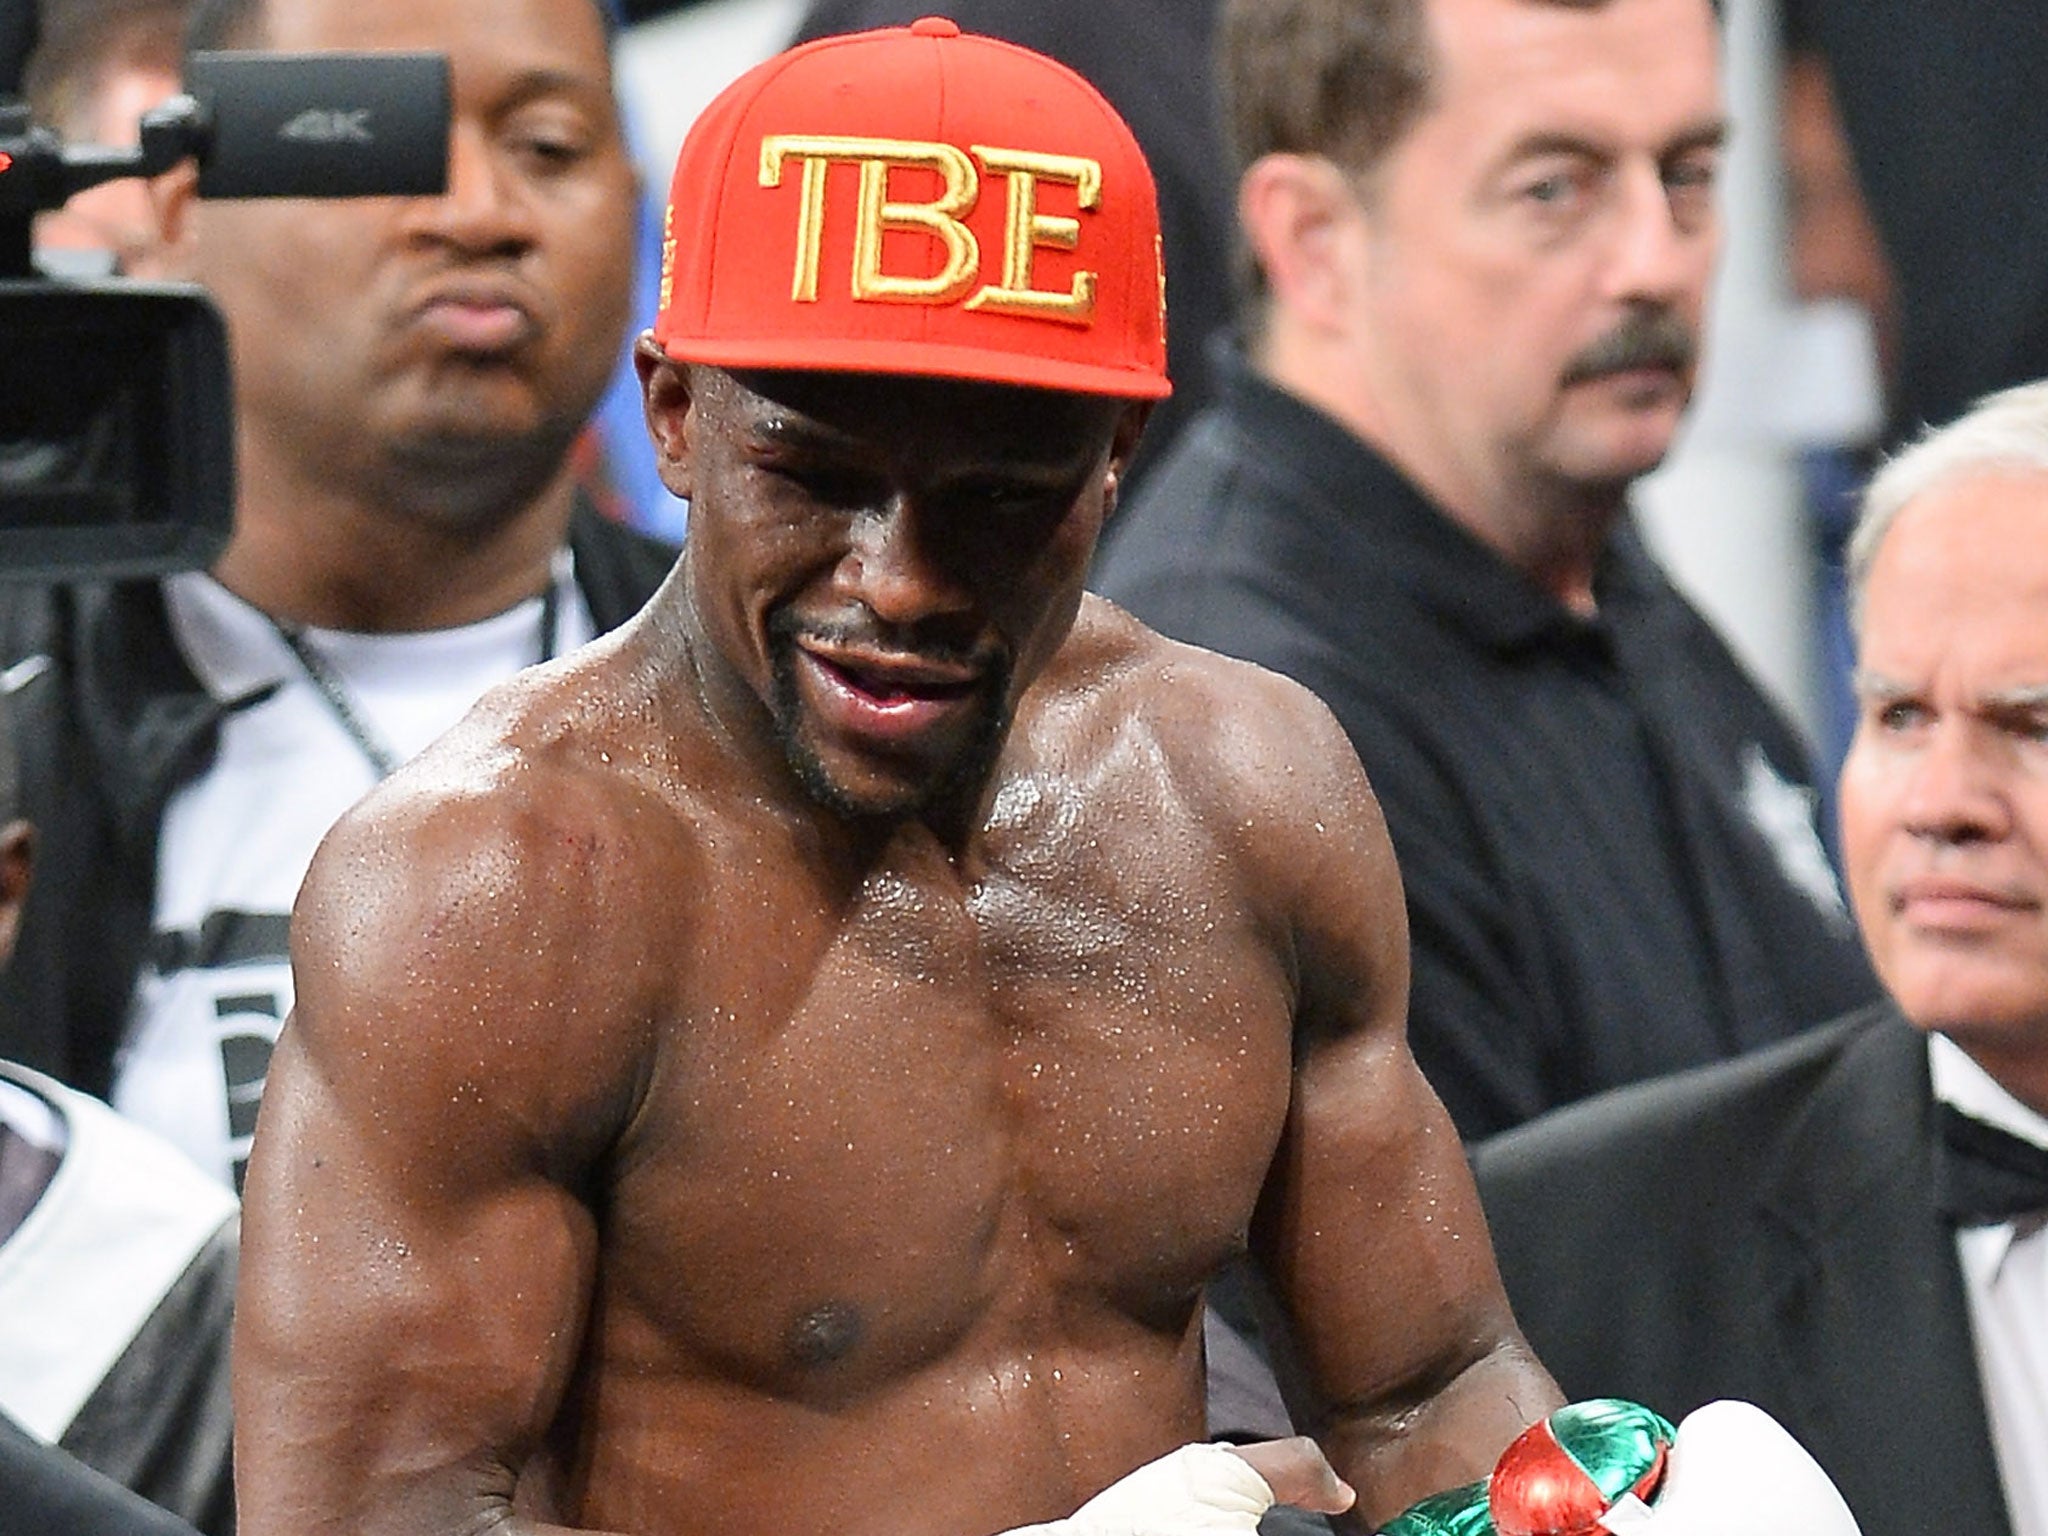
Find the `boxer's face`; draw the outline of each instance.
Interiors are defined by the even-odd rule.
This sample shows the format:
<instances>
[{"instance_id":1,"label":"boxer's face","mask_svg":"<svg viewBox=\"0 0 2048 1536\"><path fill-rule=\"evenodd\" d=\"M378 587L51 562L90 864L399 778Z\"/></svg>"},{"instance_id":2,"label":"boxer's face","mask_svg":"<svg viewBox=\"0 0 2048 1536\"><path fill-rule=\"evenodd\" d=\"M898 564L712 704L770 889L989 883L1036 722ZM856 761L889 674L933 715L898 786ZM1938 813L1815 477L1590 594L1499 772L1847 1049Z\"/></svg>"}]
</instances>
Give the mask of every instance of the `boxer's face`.
<instances>
[{"instance_id":1,"label":"boxer's face","mask_svg":"<svg viewBox=\"0 0 2048 1536\"><path fill-rule=\"evenodd\" d=\"M681 372L658 366L650 376L650 415L672 488L692 499L689 566L696 611L716 647L766 710L785 757L812 798L846 816L895 818L974 799L985 783L1024 688L1044 670L1070 631L1098 535L1145 410L1100 398L923 379L832 374L688 372L686 404L664 395L662 381Z\"/></svg>"},{"instance_id":2,"label":"boxer's face","mask_svg":"<svg viewBox=\"0 0 2048 1536\"><path fill-rule=\"evenodd\" d=\"M1993 1058L2024 1056L2036 1061L2036 1080L2048 1081L2048 472L1974 474L1927 491L1903 510L1878 549L1865 587L1858 676L1860 719L1840 780L1845 862L1857 916L1880 976L1914 1023L1950 1032L2001 1079Z\"/></svg>"}]
</instances>

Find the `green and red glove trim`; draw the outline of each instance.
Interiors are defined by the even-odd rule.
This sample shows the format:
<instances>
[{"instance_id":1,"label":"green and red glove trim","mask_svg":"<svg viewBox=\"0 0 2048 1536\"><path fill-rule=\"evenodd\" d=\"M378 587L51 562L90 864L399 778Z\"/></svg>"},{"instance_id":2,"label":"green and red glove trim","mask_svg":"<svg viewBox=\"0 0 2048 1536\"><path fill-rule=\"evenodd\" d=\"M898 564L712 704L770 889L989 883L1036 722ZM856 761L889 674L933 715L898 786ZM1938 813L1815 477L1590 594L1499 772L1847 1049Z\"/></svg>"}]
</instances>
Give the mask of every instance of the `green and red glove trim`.
<instances>
[{"instance_id":1,"label":"green and red glove trim","mask_svg":"<svg viewBox=\"0 0 2048 1536\"><path fill-rule=\"evenodd\" d=\"M1600 1519L1629 1494L1648 1502L1660 1482L1675 1432L1668 1422L1649 1409L1618 1399L1594 1399L1562 1407L1525 1431L1505 1450L1488 1479L1424 1499L1383 1528L1382 1536L1601 1536Z\"/></svg>"}]
</instances>

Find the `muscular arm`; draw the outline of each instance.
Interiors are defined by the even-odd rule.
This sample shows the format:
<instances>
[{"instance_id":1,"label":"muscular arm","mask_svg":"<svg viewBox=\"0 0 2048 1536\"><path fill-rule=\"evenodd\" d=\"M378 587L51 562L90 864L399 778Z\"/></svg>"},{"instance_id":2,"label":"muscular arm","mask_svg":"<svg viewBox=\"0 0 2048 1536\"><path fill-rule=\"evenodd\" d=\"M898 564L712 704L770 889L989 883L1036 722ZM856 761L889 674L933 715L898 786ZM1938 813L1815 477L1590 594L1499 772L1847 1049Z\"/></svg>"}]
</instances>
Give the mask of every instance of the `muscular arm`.
<instances>
[{"instance_id":1,"label":"muscular arm","mask_svg":"<svg viewBox=\"0 0 2048 1536\"><path fill-rule=\"evenodd\" d=\"M1360 1491L1358 1514L1375 1525L1430 1493L1484 1476L1514 1434L1560 1402L1556 1387L1530 1354L1511 1316L1457 1132L1410 1055L1403 1026L1409 979L1400 877L1375 803L1349 744L1321 707L1302 694L1290 704L1293 771L1283 775L1261 872L1290 914L1298 988L1295 1085L1288 1121L1254 1230L1255 1248L1287 1313L1322 1416L1314 1426L1337 1468Z\"/></svg>"},{"instance_id":2,"label":"muscular arm","mask_svg":"<svg viewBox=\"0 0 2048 1536\"><path fill-rule=\"evenodd\" d=\"M632 1000L609 978L632 973L581 917L605 898L613 859L601 818L582 818L573 786L490 783L488 792L426 786L409 771L337 827L313 865L294 919L297 1007L272 1063L247 1188L234 1363L240 1528L246 1535L556 1529L509 1518L522 1471L553 1423L581 1345L595 1270L598 1232L582 1190L587 1171L631 1113L644 1054Z\"/></svg>"}]
</instances>

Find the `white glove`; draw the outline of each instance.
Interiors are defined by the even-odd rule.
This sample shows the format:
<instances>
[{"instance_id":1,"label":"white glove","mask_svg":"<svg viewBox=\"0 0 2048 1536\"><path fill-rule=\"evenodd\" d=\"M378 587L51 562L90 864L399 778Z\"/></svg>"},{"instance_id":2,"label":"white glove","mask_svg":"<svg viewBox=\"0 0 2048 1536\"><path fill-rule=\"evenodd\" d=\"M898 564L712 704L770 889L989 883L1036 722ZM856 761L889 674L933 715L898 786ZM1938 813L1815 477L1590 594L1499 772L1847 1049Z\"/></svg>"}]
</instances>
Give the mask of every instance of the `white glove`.
<instances>
[{"instance_id":1,"label":"white glove","mask_svg":"<svg viewBox=\"0 0 2048 1536\"><path fill-rule=\"evenodd\" d=\"M1678 1424L1661 1486L1650 1505L1628 1494L1602 1517L1599 1523L1614 1536L1860 1536L1858 1524L1826 1473L1784 1428L1759 1407L1741 1401L1720 1401L1701 1407Z\"/></svg>"},{"instance_id":2,"label":"white glove","mask_svg":"<svg viewBox=\"0 0 2048 1536\"><path fill-rule=\"evenodd\" d=\"M1274 1503L1273 1490L1245 1459L1219 1444L1189 1444L1126 1475L1062 1520L1015 1529L1000 1536L1178 1536L1209 1532L1253 1536L1260 1518Z\"/></svg>"}]
</instances>

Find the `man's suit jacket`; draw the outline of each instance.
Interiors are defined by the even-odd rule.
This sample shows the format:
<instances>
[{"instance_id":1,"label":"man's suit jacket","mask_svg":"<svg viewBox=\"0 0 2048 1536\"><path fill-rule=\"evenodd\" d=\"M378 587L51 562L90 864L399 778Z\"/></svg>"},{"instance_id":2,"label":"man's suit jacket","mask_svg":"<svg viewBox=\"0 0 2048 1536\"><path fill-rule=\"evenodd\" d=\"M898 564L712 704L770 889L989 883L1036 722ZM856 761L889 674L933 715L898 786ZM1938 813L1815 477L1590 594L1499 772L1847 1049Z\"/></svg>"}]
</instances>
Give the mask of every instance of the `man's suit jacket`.
<instances>
[{"instance_id":1,"label":"man's suit jacket","mask_svg":"<svg viewBox=\"0 0 2048 1536\"><path fill-rule=\"evenodd\" d=\"M1473 1157L1503 1275L1525 1333L1568 1395L1631 1397L1675 1420L1708 1400L1745 1398L1775 1415L1834 1478L1867 1536L2011 1536L1973 1350L1953 1234L1934 1207L1929 1077L1924 1037L1883 1004L1754 1056L1621 1090L1564 1110L1479 1146Z\"/></svg>"},{"instance_id":2,"label":"man's suit jacket","mask_svg":"<svg viewBox=\"0 0 2048 1536\"><path fill-rule=\"evenodd\" d=\"M4 1414L0 1414L0 1502L0 1536L198 1536L194 1528L54 1447L35 1440Z\"/></svg>"}]
</instances>

